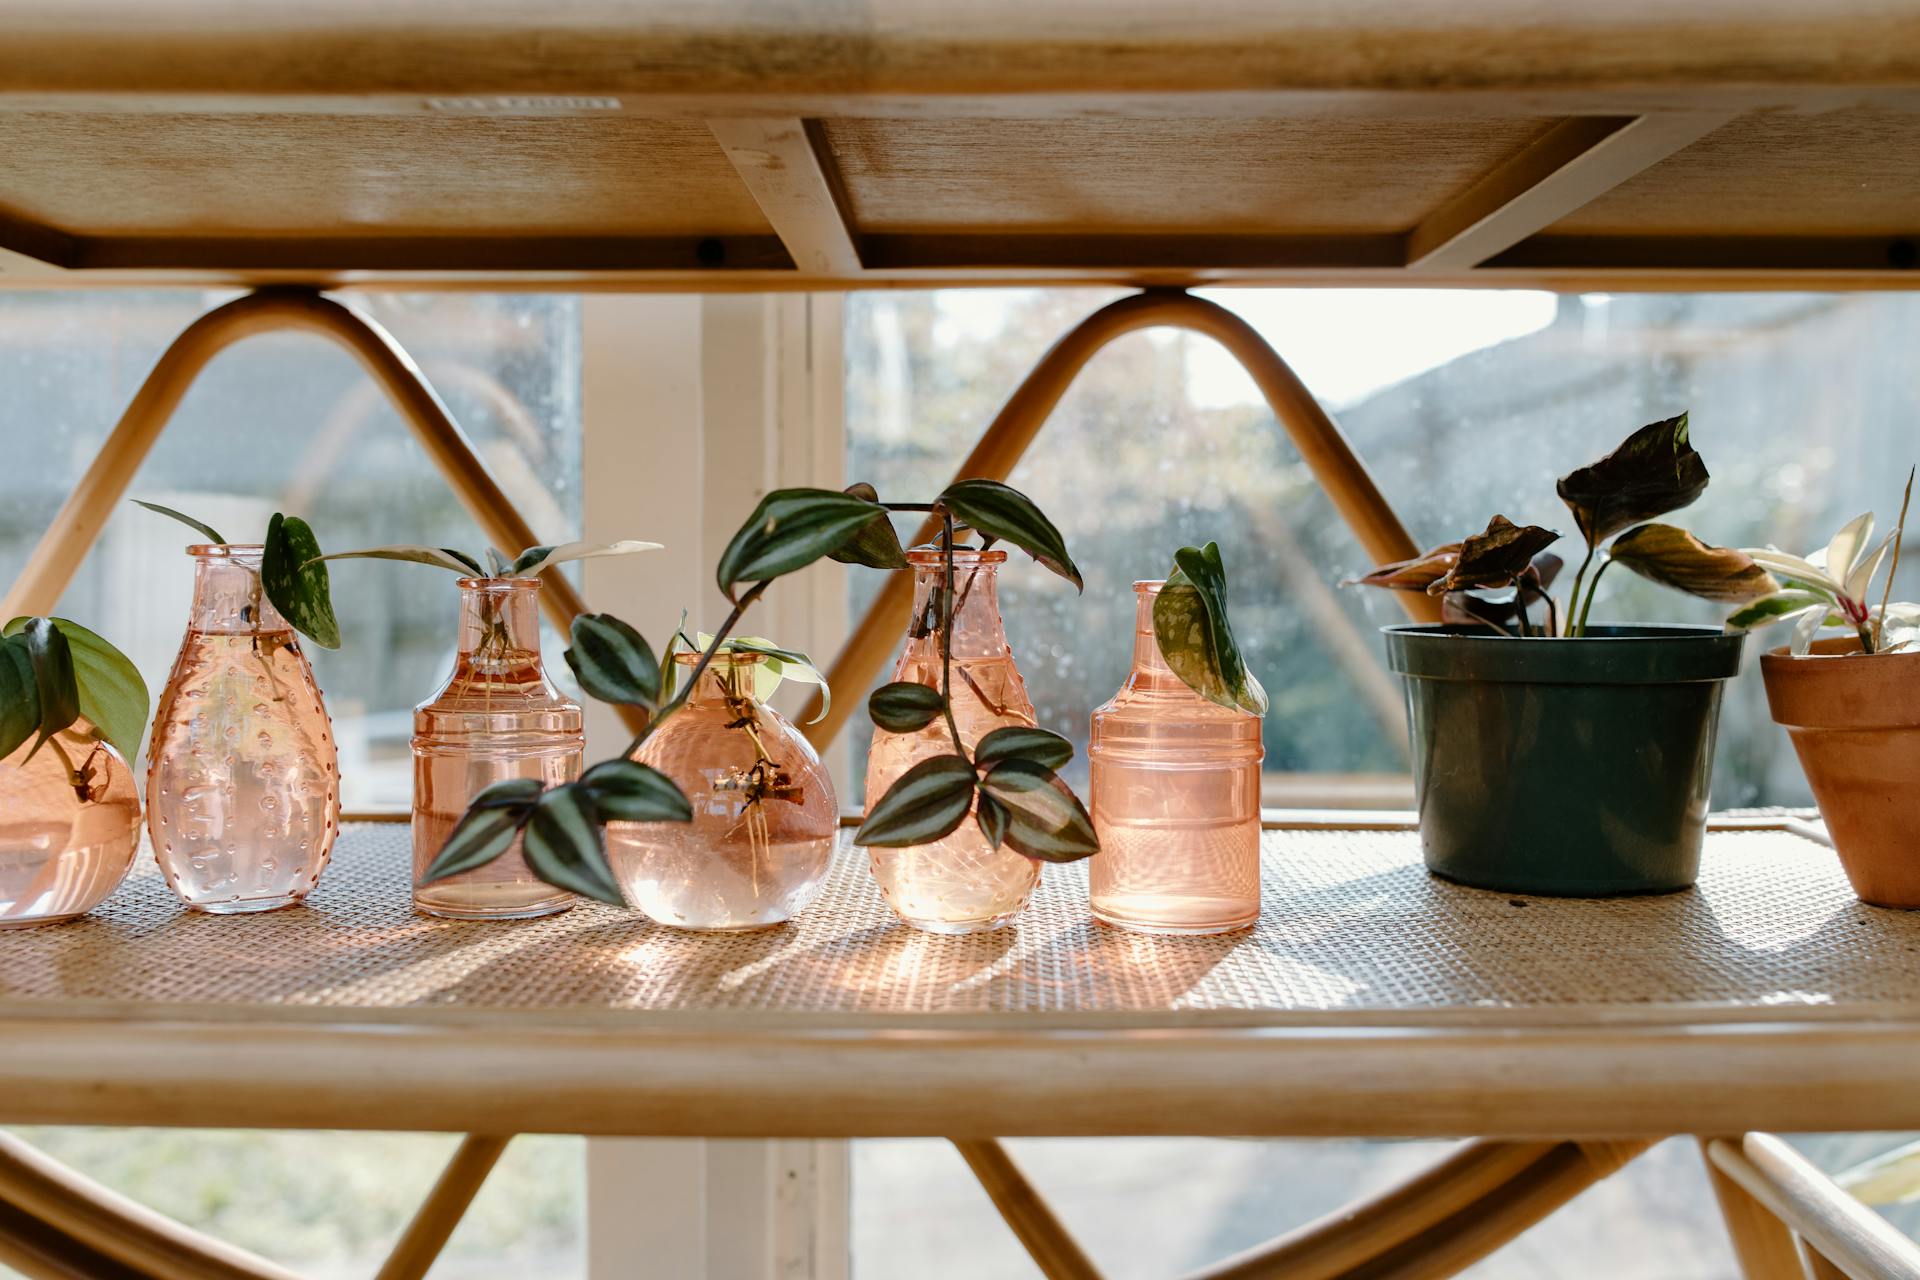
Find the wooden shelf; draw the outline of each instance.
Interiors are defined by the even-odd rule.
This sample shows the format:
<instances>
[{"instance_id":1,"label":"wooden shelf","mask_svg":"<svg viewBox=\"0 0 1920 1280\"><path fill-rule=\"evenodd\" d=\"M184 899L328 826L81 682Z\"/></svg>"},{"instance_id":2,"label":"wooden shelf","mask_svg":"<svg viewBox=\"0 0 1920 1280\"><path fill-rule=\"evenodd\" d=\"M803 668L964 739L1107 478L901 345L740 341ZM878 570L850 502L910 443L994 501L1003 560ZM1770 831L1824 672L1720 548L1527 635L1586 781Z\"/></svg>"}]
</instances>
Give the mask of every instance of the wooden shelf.
<instances>
[{"instance_id":1,"label":"wooden shelf","mask_svg":"<svg viewBox=\"0 0 1920 1280\"><path fill-rule=\"evenodd\" d=\"M1597 7L1493 0L1417 3L1202 0L1196 4L881 0L854 8L733 0L686 3L323 1L242 11L218 0L13 0L0 58L0 283L178 283L749 289L1016 282L1537 284L1569 288L1908 287L1920 251L1920 5L1862 0L1629 0Z\"/></svg>"}]
</instances>

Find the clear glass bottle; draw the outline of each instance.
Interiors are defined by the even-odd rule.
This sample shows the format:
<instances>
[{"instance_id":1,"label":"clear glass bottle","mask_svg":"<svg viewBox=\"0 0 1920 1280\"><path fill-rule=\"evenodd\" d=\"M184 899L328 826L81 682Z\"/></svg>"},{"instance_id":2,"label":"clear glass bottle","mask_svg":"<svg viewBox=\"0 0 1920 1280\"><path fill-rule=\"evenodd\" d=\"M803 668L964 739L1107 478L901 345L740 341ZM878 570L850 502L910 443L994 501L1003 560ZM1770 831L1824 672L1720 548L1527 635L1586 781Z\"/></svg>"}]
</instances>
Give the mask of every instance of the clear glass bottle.
<instances>
[{"instance_id":1,"label":"clear glass bottle","mask_svg":"<svg viewBox=\"0 0 1920 1280\"><path fill-rule=\"evenodd\" d=\"M660 924L699 931L740 931L767 928L786 921L816 898L831 861L838 824L838 804L829 775L809 743L786 718L754 697L754 671L763 660L758 654L718 655L701 676L687 703L642 744L634 759L666 773L689 798L694 816L691 823L613 823L606 829L610 861L630 903ZM682 653L676 657L684 678L698 661L698 654Z\"/></svg>"},{"instance_id":2,"label":"clear glass bottle","mask_svg":"<svg viewBox=\"0 0 1920 1280\"><path fill-rule=\"evenodd\" d=\"M970 816L957 830L938 842L900 849L870 848L872 870L889 905L911 926L936 933L972 933L1007 924L1026 904L1039 879L1040 865L1006 847L991 849ZM990 731L1008 725L1035 726L1034 711L1006 640L997 598L997 571L1007 557L1000 551L956 550L950 686L955 722L969 751ZM915 597L907 641L891 678L939 688L942 670L936 602L944 574L940 552L917 549L906 554L915 575ZM896 779L919 761L954 750L946 719L938 718L917 733L899 734L876 729L869 755L864 792L869 806L878 800Z\"/></svg>"},{"instance_id":3,"label":"clear glass bottle","mask_svg":"<svg viewBox=\"0 0 1920 1280\"><path fill-rule=\"evenodd\" d=\"M140 826L139 797L130 767L110 745L94 737L91 725L81 719L34 751L31 738L0 762L0 927L59 922L83 915L104 900L124 879L137 852Z\"/></svg>"},{"instance_id":4,"label":"clear glass bottle","mask_svg":"<svg viewBox=\"0 0 1920 1280\"><path fill-rule=\"evenodd\" d=\"M187 548L197 566L189 627L158 708L149 746L148 826L156 859L176 895L191 909L221 914L269 910L298 902L312 890L328 860L339 823L339 781L336 750L319 690L292 628L264 595L259 576L262 548L257 545L204 545Z\"/></svg>"},{"instance_id":5,"label":"clear glass bottle","mask_svg":"<svg viewBox=\"0 0 1920 1280\"><path fill-rule=\"evenodd\" d=\"M536 878L524 862L518 839L503 855L480 867L422 886L418 882L478 792L497 781L534 777L551 786L576 779L581 772L584 741L582 709L548 681L541 658L537 610L539 579L460 579L459 646L452 674L434 697L416 708L412 745L414 772L412 832L415 908L425 913L459 919L522 919L552 914L572 907L575 897Z\"/></svg>"},{"instance_id":6,"label":"clear glass bottle","mask_svg":"<svg viewBox=\"0 0 1920 1280\"><path fill-rule=\"evenodd\" d=\"M1193 691L1164 663L1154 634L1153 606L1163 582L1138 582L1133 668L1116 697L1092 713L1090 745L1091 815L1102 850L1088 862L1092 913L1106 924L1141 932L1195 934L1226 932L1253 924L1260 912L1260 786L1263 749L1260 717L1213 703Z\"/></svg>"}]
</instances>

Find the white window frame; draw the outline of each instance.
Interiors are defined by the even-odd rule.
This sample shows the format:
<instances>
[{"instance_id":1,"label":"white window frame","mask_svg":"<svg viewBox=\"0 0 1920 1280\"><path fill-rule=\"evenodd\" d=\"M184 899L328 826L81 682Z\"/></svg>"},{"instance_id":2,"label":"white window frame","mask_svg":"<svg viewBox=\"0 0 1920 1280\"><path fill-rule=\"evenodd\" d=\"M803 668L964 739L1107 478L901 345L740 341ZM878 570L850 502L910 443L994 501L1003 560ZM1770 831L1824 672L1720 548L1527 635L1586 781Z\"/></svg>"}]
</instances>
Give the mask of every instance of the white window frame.
<instances>
[{"instance_id":1,"label":"white window frame","mask_svg":"<svg viewBox=\"0 0 1920 1280\"><path fill-rule=\"evenodd\" d=\"M618 613L652 638L671 634L685 605L690 627L714 627L727 608L710 575L726 542L766 491L783 486L844 486L843 303L838 294L639 295L587 294L582 298L582 537L593 541L642 536L667 544L663 554L584 561L586 597L594 609ZM667 1276L698 1280L847 1280L851 1270L849 1144L843 1141L593 1139L587 1143L587 1280ZM849 631L845 574L821 565L784 580L755 607L744 626L828 662ZM628 736L608 708L593 705L588 716L589 759L615 753ZM828 756L844 790L845 751Z\"/></svg>"}]
</instances>

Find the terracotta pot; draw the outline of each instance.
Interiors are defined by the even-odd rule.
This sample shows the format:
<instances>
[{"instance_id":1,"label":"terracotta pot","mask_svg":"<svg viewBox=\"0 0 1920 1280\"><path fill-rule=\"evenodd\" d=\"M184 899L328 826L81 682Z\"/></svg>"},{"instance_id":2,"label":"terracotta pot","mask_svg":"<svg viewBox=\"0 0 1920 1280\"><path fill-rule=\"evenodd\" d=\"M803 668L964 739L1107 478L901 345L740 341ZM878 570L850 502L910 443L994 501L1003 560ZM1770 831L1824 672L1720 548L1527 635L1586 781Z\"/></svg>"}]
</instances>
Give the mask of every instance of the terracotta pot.
<instances>
[{"instance_id":1,"label":"terracotta pot","mask_svg":"<svg viewBox=\"0 0 1920 1280\"><path fill-rule=\"evenodd\" d=\"M1906 909L1920 908L1920 653L1861 655L1857 638L1817 641L1809 657L1794 658L1784 647L1762 655L1761 666L1773 719L1786 726L1854 891L1864 903Z\"/></svg>"}]
</instances>

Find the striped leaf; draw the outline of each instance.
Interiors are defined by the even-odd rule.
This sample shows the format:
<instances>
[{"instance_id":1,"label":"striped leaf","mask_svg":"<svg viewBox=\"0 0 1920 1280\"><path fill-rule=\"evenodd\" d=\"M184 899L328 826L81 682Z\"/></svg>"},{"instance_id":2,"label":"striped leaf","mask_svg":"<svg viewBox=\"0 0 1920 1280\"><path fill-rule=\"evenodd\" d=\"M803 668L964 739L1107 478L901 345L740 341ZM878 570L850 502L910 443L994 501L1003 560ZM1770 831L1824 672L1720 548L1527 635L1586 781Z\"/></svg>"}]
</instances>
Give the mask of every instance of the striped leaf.
<instances>
[{"instance_id":1,"label":"striped leaf","mask_svg":"<svg viewBox=\"0 0 1920 1280\"><path fill-rule=\"evenodd\" d=\"M523 832L522 853L531 871L547 884L615 906L624 906L626 901L607 861L603 840L602 820L588 791L579 783L568 783L545 792L536 804Z\"/></svg>"},{"instance_id":2,"label":"striped leaf","mask_svg":"<svg viewBox=\"0 0 1920 1280\"><path fill-rule=\"evenodd\" d=\"M1001 482L975 479L956 482L943 491L937 502L988 541L1004 541L1025 551L1045 567L1084 590L1083 578L1068 552L1062 534L1026 495Z\"/></svg>"},{"instance_id":3,"label":"striped leaf","mask_svg":"<svg viewBox=\"0 0 1920 1280\"><path fill-rule=\"evenodd\" d=\"M1011 820L1010 811L990 795L983 792L978 797L975 812L976 824L991 849L997 850L1005 843Z\"/></svg>"},{"instance_id":4,"label":"striped leaf","mask_svg":"<svg viewBox=\"0 0 1920 1280\"><path fill-rule=\"evenodd\" d=\"M876 515L853 536L828 555L837 562L889 570L908 568L908 562L889 513L883 511ZM861 482L846 487L844 493L878 505L878 494L872 485Z\"/></svg>"},{"instance_id":5,"label":"striped leaf","mask_svg":"<svg viewBox=\"0 0 1920 1280\"><path fill-rule=\"evenodd\" d=\"M853 843L863 846L904 847L937 841L954 832L966 818L975 797L975 772L972 765L960 755L941 755L920 762L901 775L878 801L871 804Z\"/></svg>"},{"instance_id":6,"label":"striped leaf","mask_svg":"<svg viewBox=\"0 0 1920 1280\"><path fill-rule=\"evenodd\" d=\"M883 730L898 733L918 732L942 714L944 703L939 690L917 682L899 681L884 685L874 691L867 702L870 719Z\"/></svg>"},{"instance_id":7,"label":"striped leaf","mask_svg":"<svg viewBox=\"0 0 1920 1280\"><path fill-rule=\"evenodd\" d=\"M586 792L596 812L604 820L678 822L691 822L693 816L690 802L677 785L658 769L627 759L613 759L591 766L579 780L578 786Z\"/></svg>"},{"instance_id":8,"label":"striped leaf","mask_svg":"<svg viewBox=\"0 0 1920 1280\"><path fill-rule=\"evenodd\" d=\"M974 760L977 766L984 767L1009 759L1024 759L1045 768L1058 769L1070 761L1075 753L1072 744L1062 736L1043 729L1024 726L1009 726L994 730L981 739L974 751Z\"/></svg>"},{"instance_id":9,"label":"striped leaf","mask_svg":"<svg viewBox=\"0 0 1920 1280\"><path fill-rule=\"evenodd\" d=\"M562 654L585 692L602 702L657 708L661 697L661 665L647 641L629 624L610 614L585 614L574 619L571 628L572 645Z\"/></svg>"},{"instance_id":10,"label":"striped leaf","mask_svg":"<svg viewBox=\"0 0 1920 1280\"><path fill-rule=\"evenodd\" d=\"M511 779L492 784L474 797L470 806L418 882L423 885L483 866L507 851L526 822L544 787L538 779Z\"/></svg>"},{"instance_id":11,"label":"striped leaf","mask_svg":"<svg viewBox=\"0 0 1920 1280\"><path fill-rule=\"evenodd\" d=\"M738 583L771 580L804 567L842 547L877 516L886 514L883 507L862 497L825 489L795 488L769 492L724 549L715 574L721 591L732 601Z\"/></svg>"},{"instance_id":12,"label":"striped leaf","mask_svg":"<svg viewBox=\"0 0 1920 1280\"><path fill-rule=\"evenodd\" d=\"M1030 858L1051 862L1072 862L1099 852L1099 842L1086 809L1052 770L1023 759L1009 759L991 768L979 782L983 796L992 798L1007 810L1009 818L1005 839L1008 846Z\"/></svg>"}]
</instances>

